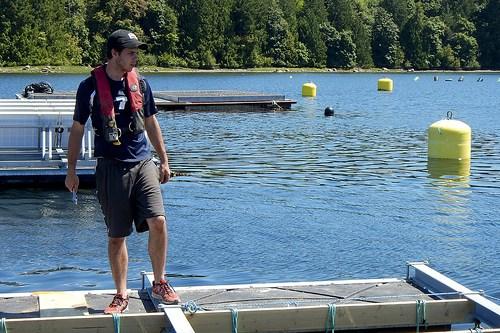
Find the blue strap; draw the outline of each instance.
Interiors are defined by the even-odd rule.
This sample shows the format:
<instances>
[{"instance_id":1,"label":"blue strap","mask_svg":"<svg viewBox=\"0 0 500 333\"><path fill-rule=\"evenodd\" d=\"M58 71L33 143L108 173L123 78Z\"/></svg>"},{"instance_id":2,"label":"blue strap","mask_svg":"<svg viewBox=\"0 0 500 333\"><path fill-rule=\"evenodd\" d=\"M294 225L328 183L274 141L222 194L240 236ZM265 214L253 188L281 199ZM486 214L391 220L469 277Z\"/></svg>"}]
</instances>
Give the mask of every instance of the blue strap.
<instances>
[{"instance_id":1,"label":"blue strap","mask_svg":"<svg viewBox=\"0 0 500 333\"><path fill-rule=\"evenodd\" d=\"M117 313L113 313L112 315L114 326L114 332L116 333L120 333L121 320L120 316L121 315Z\"/></svg>"},{"instance_id":2,"label":"blue strap","mask_svg":"<svg viewBox=\"0 0 500 333\"><path fill-rule=\"evenodd\" d=\"M336 305L331 303L329 304L328 305L328 315L326 324L326 328L325 332L328 333L329 329L331 333L334 333L335 323L336 309Z\"/></svg>"},{"instance_id":3,"label":"blue strap","mask_svg":"<svg viewBox=\"0 0 500 333\"><path fill-rule=\"evenodd\" d=\"M420 324L424 324L426 327L426 302L423 300L417 300L416 303L416 332L419 333Z\"/></svg>"},{"instance_id":4,"label":"blue strap","mask_svg":"<svg viewBox=\"0 0 500 333\"><path fill-rule=\"evenodd\" d=\"M7 333L8 331L7 332L6 320L5 318L1 318L0 325L0 333Z\"/></svg>"},{"instance_id":5,"label":"blue strap","mask_svg":"<svg viewBox=\"0 0 500 333\"><path fill-rule=\"evenodd\" d=\"M237 333L238 331L238 310L236 309L231 309L231 313L232 327L232 333Z\"/></svg>"}]
</instances>

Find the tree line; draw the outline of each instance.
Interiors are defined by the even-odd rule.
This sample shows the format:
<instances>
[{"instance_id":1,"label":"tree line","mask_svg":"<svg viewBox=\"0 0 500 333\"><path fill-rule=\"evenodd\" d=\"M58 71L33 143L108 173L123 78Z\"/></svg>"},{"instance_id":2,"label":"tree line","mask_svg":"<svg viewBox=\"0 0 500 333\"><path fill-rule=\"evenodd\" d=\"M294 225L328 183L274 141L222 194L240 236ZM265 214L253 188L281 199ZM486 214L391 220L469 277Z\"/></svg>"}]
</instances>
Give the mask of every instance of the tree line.
<instances>
[{"instance_id":1,"label":"tree line","mask_svg":"<svg viewBox=\"0 0 500 333\"><path fill-rule=\"evenodd\" d=\"M213 68L294 67L333 68L370 68L459 69L500 69L500 0L0 0L0 66L39 65L95 65L104 61L106 37L115 29L122 28L133 31L150 46L141 56L141 64L166 67Z\"/></svg>"}]
</instances>

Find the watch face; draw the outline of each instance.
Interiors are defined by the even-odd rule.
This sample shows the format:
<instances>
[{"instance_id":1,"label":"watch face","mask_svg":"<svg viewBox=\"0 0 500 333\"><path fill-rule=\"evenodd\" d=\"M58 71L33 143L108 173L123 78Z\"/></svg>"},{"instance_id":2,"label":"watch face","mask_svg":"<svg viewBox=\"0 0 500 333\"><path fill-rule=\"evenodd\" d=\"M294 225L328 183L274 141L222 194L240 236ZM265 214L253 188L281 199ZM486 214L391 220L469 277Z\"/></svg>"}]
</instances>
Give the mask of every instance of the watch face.
<instances>
[{"instance_id":1,"label":"watch face","mask_svg":"<svg viewBox=\"0 0 500 333\"><path fill-rule=\"evenodd\" d=\"M130 89L132 92L136 92L138 90L138 86L136 84L132 84L130 88Z\"/></svg>"}]
</instances>

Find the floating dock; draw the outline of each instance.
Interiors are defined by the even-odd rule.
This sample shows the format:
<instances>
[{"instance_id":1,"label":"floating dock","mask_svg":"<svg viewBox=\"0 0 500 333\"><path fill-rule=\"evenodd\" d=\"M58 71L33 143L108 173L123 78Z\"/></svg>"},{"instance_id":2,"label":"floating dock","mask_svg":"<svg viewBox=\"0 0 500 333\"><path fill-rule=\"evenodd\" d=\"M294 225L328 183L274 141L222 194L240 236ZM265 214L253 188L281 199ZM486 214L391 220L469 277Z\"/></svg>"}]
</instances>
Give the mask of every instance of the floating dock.
<instances>
[{"instance_id":1,"label":"floating dock","mask_svg":"<svg viewBox=\"0 0 500 333\"><path fill-rule=\"evenodd\" d=\"M153 93L157 107L161 110L207 111L229 111L233 112L240 111L284 110L290 109L292 104L296 103L295 101L288 99L283 95L268 94L257 92L230 90L194 90L192 91L159 91Z\"/></svg>"},{"instance_id":2,"label":"floating dock","mask_svg":"<svg viewBox=\"0 0 500 333\"><path fill-rule=\"evenodd\" d=\"M336 332L340 331L409 332L443 332L456 331L452 326L460 324L468 328L459 332L500 332L500 306L490 301L479 293L470 290L432 269L425 263L409 263L406 278L278 283L184 287L175 288L183 303L169 306L157 303L150 297L152 273L143 273L143 289L129 291L130 301L128 313L113 317L102 313L115 291L38 292L19 294L0 294L0 316L9 332L77 332L81 333L100 332L162 332L194 333L257 332Z\"/></svg>"},{"instance_id":3,"label":"floating dock","mask_svg":"<svg viewBox=\"0 0 500 333\"><path fill-rule=\"evenodd\" d=\"M67 146L69 131L73 121L74 100L8 100L0 100L0 184L17 186L26 185L48 185L57 184L63 186L67 168ZM88 122L82 142L82 147L77 166L77 171L83 186L93 183L96 160L93 156L93 130Z\"/></svg>"},{"instance_id":4,"label":"floating dock","mask_svg":"<svg viewBox=\"0 0 500 333\"><path fill-rule=\"evenodd\" d=\"M30 93L25 97L19 93L16 99L5 99L0 101L0 183L16 186L26 185L33 186L63 184L67 168L67 144L69 131L71 127L76 95L75 92L56 92L50 93ZM284 95L232 90L194 90L192 91L159 91L153 93L158 109L166 111L178 110L187 111L211 111L242 112L273 110L288 110L295 101L287 99ZM86 127L85 135L82 142L82 152L76 167L82 186L93 185L96 160L93 156L93 133L89 122Z\"/></svg>"},{"instance_id":5,"label":"floating dock","mask_svg":"<svg viewBox=\"0 0 500 333\"><path fill-rule=\"evenodd\" d=\"M226 111L230 112L247 111L284 110L288 110L296 101L286 98L285 95L264 93L260 92L233 90L184 90L182 91L154 91L153 94L157 106L159 110L168 111L180 110L185 111ZM55 91L52 93L32 93L25 97L20 94L16 95L18 99L49 100L74 100L76 96L76 92L59 92Z\"/></svg>"}]
</instances>

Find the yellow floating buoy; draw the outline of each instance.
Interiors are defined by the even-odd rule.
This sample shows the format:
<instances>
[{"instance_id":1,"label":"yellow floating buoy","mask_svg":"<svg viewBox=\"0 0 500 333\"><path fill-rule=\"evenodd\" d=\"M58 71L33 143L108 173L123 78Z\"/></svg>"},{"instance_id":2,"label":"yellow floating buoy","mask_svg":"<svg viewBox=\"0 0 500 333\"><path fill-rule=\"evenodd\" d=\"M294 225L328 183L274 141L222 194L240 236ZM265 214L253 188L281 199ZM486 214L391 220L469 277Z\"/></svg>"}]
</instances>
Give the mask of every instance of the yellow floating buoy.
<instances>
[{"instance_id":1,"label":"yellow floating buoy","mask_svg":"<svg viewBox=\"0 0 500 333\"><path fill-rule=\"evenodd\" d=\"M302 85L302 96L307 97L316 97L316 92L317 88L315 84L311 82L309 82Z\"/></svg>"},{"instance_id":2,"label":"yellow floating buoy","mask_svg":"<svg viewBox=\"0 0 500 333\"><path fill-rule=\"evenodd\" d=\"M381 91L392 91L393 89L393 80L389 78L382 78L378 80L378 90Z\"/></svg>"},{"instance_id":3,"label":"yellow floating buoy","mask_svg":"<svg viewBox=\"0 0 500 333\"><path fill-rule=\"evenodd\" d=\"M463 160L471 158L471 128L463 122L456 120L452 120L449 112L448 119L438 121L432 124L428 129L428 158L449 159Z\"/></svg>"}]
</instances>

